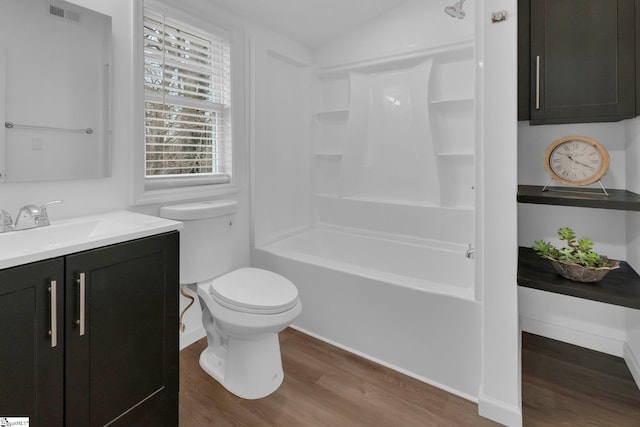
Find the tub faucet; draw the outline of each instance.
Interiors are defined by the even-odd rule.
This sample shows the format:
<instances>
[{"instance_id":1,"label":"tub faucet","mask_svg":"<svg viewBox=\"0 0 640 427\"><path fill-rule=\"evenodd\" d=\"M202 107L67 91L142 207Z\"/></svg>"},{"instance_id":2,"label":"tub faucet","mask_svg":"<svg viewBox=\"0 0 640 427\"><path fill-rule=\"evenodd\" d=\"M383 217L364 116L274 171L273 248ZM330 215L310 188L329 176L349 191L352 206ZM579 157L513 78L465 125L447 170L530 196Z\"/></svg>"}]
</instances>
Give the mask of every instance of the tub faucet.
<instances>
[{"instance_id":1,"label":"tub faucet","mask_svg":"<svg viewBox=\"0 0 640 427\"><path fill-rule=\"evenodd\" d=\"M41 227L49 225L49 221L46 207L51 204L63 202L61 200L56 200L47 202L39 207L30 204L23 206L20 210L13 226L13 230L20 230Z\"/></svg>"},{"instance_id":2,"label":"tub faucet","mask_svg":"<svg viewBox=\"0 0 640 427\"><path fill-rule=\"evenodd\" d=\"M468 248L465 254L465 257L469 259L471 259L475 258L475 250L470 242L468 245Z\"/></svg>"}]
</instances>

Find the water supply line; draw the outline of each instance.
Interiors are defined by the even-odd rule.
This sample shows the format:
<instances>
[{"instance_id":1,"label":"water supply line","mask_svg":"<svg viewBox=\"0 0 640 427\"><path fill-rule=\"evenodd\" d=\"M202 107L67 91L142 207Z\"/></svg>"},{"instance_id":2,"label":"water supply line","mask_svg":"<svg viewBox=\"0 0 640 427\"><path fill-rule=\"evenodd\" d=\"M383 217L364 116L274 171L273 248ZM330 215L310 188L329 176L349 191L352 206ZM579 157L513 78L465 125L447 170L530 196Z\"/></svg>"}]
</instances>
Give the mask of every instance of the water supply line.
<instances>
[{"instance_id":1,"label":"water supply line","mask_svg":"<svg viewBox=\"0 0 640 427\"><path fill-rule=\"evenodd\" d=\"M184 291L184 287L180 286L180 293L185 297L190 300L189 304L183 309L179 317L179 324L180 330L183 334L184 333L186 326L183 322L183 317L187 310L194 304L195 298Z\"/></svg>"}]
</instances>

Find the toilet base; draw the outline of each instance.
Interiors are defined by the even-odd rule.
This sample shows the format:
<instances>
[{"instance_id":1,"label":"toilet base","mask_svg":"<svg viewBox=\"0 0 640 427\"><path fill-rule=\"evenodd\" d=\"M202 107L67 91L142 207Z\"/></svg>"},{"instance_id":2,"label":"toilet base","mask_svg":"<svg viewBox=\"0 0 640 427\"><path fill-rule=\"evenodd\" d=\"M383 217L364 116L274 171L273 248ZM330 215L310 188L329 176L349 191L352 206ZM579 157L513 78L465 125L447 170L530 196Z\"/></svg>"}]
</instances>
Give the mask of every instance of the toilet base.
<instances>
[{"instance_id":1,"label":"toilet base","mask_svg":"<svg viewBox=\"0 0 640 427\"><path fill-rule=\"evenodd\" d=\"M208 347L201 353L199 360L200 365L203 370L217 381L222 384L224 379L224 370L226 362L215 354L212 348Z\"/></svg>"},{"instance_id":2,"label":"toilet base","mask_svg":"<svg viewBox=\"0 0 640 427\"><path fill-rule=\"evenodd\" d=\"M237 396L246 399L258 399L267 396L277 390L282 383L284 378L281 360L280 349L277 332L254 337L241 339L229 335L228 339L225 358L221 357L214 352L213 348L208 347L201 353L199 361L201 368L229 391Z\"/></svg>"}]
</instances>

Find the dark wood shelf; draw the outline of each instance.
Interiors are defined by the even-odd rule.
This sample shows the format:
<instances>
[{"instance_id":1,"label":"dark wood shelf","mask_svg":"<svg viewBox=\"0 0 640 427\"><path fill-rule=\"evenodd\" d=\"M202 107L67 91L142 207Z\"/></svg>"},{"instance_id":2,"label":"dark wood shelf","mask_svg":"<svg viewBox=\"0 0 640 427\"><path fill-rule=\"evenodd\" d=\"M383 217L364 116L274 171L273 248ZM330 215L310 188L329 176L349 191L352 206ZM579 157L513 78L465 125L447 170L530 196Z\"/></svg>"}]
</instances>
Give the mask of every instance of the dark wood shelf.
<instances>
[{"instance_id":1,"label":"dark wood shelf","mask_svg":"<svg viewBox=\"0 0 640 427\"><path fill-rule=\"evenodd\" d=\"M565 279L556 272L548 261L540 257L530 248L520 247L519 252L518 275L517 280L519 286L527 287L570 296L632 308L640 310L640 277L628 263L622 261L620 268L612 271L601 281L592 283L582 283Z\"/></svg>"},{"instance_id":2,"label":"dark wood shelf","mask_svg":"<svg viewBox=\"0 0 640 427\"><path fill-rule=\"evenodd\" d=\"M633 211L640 211L640 195L626 190L612 189L606 189L610 196L606 196L600 189L592 188L549 187L547 191L543 192L543 186L519 185L517 200L520 203L524 203L554 205L596 208Z\"/></svg>"}]
</instances>

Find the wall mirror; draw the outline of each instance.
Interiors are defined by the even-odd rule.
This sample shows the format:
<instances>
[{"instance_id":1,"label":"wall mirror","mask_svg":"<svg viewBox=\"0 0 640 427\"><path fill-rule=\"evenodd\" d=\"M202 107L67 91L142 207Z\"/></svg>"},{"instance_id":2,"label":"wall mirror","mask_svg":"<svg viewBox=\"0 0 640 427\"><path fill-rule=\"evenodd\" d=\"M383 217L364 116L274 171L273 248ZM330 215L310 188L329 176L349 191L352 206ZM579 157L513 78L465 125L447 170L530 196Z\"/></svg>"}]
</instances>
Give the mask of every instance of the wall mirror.
<instances>
[{"instance_id":1,"label":"wall mirror","mask_svg":"<svg viewBox=\"0 0 640 427\"><path fill-rule=\"evenodd\" d=\"M53 0L0 0L0 182L12 182L109 177L111 171L110 120L111 17L65 1Z\"/></svg>"}]
</instances>

